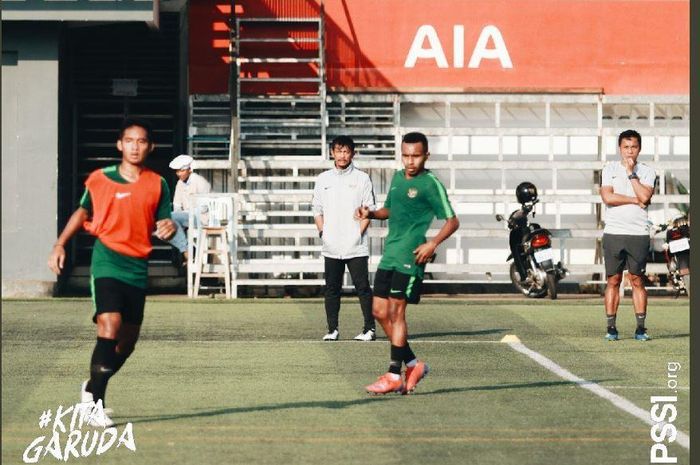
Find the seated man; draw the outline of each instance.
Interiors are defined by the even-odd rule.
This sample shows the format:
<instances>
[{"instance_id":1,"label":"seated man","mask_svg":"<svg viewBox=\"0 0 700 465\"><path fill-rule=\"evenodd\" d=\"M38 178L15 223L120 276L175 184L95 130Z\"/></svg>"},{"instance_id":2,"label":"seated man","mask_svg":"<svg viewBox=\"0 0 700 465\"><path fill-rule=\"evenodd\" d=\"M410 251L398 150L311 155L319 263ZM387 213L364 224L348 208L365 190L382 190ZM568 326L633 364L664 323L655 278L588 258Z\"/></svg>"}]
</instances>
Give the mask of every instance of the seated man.
<instances>
[{"instance_id":1,"label":"seated man","mask_svg":"<svg viewBox=\"0 0 700 465\"><path fill-rule=\"evenodd\" d=\"M210 192L211 187L208 181L202 176L192 172L191 164L194 160L191 156L183 154L176 157L170 162L169 167L175 170L178 181L176 185L171 216L177 228L176 232L172 239L168 242L179 252L174 260L174 265L178 267L185 267L187 262L187 237L184 230L189 224L189 216L194 205L191 195L196 194L205 194ZM195 221L197 221L197 215L195 215Z\"/></svg>"}]
</instances>

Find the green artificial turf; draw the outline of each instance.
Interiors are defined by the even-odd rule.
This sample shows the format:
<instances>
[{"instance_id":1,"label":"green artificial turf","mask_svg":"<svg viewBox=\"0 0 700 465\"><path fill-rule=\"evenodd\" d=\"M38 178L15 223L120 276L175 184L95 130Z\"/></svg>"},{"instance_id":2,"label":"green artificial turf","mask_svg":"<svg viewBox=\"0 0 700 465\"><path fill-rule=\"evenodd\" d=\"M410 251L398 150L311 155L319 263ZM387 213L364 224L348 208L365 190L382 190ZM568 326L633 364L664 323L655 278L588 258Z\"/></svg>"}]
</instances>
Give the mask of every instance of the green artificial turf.
<instances>
[{"instance_id":1,"label":"green artificial turf","mask_svg":"<svg viewBox=\"0 0 700 465\"><path fill-rule=\"evenodd\" d=\"M137 451L113 447L98 457L69 458L69 462L109 464L458 464L649 464L650 426L579 386L561 378L499 341L507 334L516 334L524 344L580 377L597 383L648 411L650 396L677 395L678 418L672 424L689 434L689 315L687 299L650 299L647 325L652 341L633 341L634 319L627 297L617 318L621 341L606 343L602 300L430 300L407 309L412 350L432 368L413 396L368 396L363 388L388 368L389 345L380 328L377 342L365 343L350 340L362 329L361 313L356 298L343 299L340 320L341 342L320 343L325 330L325 316L321 299L220 301L149 297L140 341L132 357L110 383L106 400L120 433L131 422ZM50 433L51 426L40 430L38 423L42 411L76 403L80 383L87 378L95 335L89 299L2 301L2 462L21 465L23 451L35 437ZM680 362L677 394L667 388L668 362ZM668 448L681 464L688 464L688 451L673 442ZM58 463L50 454L37 463Z\"/></svg>"}]
</instances>

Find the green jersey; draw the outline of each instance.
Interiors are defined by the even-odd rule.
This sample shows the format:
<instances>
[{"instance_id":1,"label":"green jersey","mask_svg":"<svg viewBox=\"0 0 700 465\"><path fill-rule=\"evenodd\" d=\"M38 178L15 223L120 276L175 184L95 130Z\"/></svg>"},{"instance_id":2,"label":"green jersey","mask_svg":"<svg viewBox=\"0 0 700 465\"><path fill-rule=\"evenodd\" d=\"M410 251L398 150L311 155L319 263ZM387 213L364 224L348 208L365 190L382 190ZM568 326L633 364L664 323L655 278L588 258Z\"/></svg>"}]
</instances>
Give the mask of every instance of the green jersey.
<instances>
[{"instance_id":1,"label":"green jersey","mask_svg":"<svg viewBox=\"0 0 700 465\"><path fill-rule=\"evenodd\" d=\"M395 173L384 205L390 212L388 223L389 231L385 242L384 253L378 266L379 269L391 270L418 277L422 279L425 266L416 264L413 251L420 245L426 242L426 234L434 218L445 219L455 216L444 186L436 176L427 169L414 178L406 179L404 169Z\"/></svg>"},{"instance_id":2,"label":"green jersey","mask_svg":"<svg viewBox=\"0 0 700 465\"><path fill-rule=\"evenodd\" d=\"M96 238L93 249L91 263L91 275L92 279L108 277L117 279L131 285L142 288L147 288L148 259L131 257L113 250L104 245L100 240ZM166 181L161 176L161 192L157 210L155 214L157 220L170 218L171 213L170 192ZM129 184L118 172L118 164L103 169L103 173L110 179L116 182L124 184ZM92 201L89 190L86 188L80 202L80 206L92 213Z\"/></svg>"}]
</instances>

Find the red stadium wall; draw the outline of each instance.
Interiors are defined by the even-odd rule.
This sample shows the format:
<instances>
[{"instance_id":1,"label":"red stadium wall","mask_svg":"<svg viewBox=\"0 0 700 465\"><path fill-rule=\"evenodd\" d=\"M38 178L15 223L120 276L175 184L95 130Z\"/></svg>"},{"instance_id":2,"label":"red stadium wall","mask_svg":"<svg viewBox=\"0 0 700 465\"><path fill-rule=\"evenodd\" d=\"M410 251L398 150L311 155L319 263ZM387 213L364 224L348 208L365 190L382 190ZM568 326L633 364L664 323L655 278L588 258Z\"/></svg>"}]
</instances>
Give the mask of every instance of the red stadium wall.
<instances>
[{"instance_id":1,"label":"red stadium wall","mask_svg":"<svg viewBox=\"0 0 700 465\"><path fill-rule=\"evenodd\" d=\"M437 3L430 0L325 0L326 25L326 68L328 89L337 91L462 92L567 92L594 91L609 94L689 94L689 2L670 0L570 0L442 0ZM225 9L210 1L197 0L190 3L190 93L228 92L227 48L223 48L229 32L217 30L226 20ZM314 16L318 14L318 1L260 0L243 2L238 13L247 16ZM261 76L274 76L276 69L260 70Z\"/></svg>"}]
</instances>

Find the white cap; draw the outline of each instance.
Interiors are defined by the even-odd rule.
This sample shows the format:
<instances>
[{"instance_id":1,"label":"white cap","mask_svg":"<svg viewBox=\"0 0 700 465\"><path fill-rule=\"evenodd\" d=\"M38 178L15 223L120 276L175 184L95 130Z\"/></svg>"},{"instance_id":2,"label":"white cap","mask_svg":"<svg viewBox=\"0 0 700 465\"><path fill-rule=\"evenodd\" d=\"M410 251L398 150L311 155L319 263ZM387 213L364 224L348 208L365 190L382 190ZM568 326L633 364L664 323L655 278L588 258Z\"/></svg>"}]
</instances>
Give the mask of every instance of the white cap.
<instances>
[{"instance_id":1,"label":"white cap","mask_svg":"<svg viewBox=\"0 0 700 465\"><path fill-rule=\"evenodd\" d=\"M191 156L185 154L181 154L176 157L170 162L169 167L174 170L189 169L191 165L194 160Z\"/></svg>"}]
</instances>

